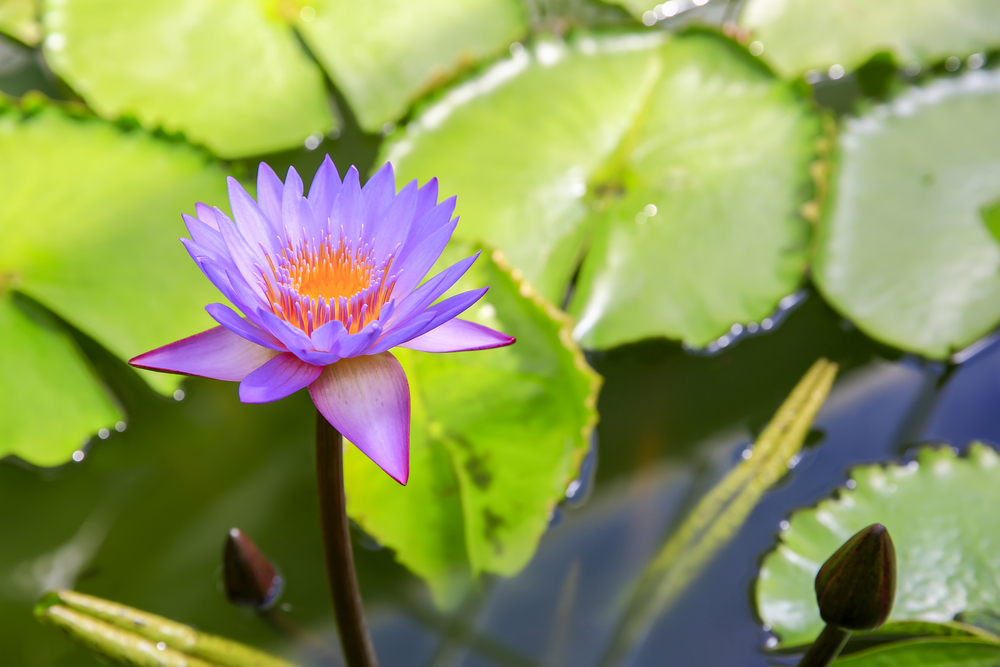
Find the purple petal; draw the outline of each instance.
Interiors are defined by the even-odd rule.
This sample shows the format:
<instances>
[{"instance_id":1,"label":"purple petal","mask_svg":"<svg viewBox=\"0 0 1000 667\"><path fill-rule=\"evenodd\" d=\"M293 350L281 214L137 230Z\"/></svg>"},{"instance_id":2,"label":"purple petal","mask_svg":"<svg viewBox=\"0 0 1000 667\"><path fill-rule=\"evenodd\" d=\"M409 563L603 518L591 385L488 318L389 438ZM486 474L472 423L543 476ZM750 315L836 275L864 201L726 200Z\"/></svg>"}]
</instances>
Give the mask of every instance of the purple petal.
<instances>
[{"instance_id":1,"label":"purple petal","mask_svg":"<svg viewBox=\"0 0 1000 667\"><path fill-rule=\"evenodd\" d=\"M407 236L401 256L405 256L409 251L422 243L424 239L442 227L451 222L455 207L456 197L452 197L424 213L417 213L409 230Z\"/></svg>"},{"instance_id":2,"label":"purple petal","mask_svg":"<svg viewBox=\"0 0 1000 667\"><path fill-rule=\"evenodd\" d=\"M376 354L384 352L405 342L417 337L433 328L434 314L426 311L413 317L404 323L395 326L390 330L385 331L380 339L368 350L368 354Z\"/></svg>"},{"instance_id":3,"label":"purple petal","mask_svg":"<svg viewBox=\"0 0 1000 667\"><path fill-rule=\"evenodd\" d=\"M403 244L414 216L418 191L416 180L407 184L396 196L384 215L374 239L373 250L376 261L381 261ZM390 272L394 275L397 271L395 262Z\"/></svg>"},{"instance_id":4,"label":"purple petal","mask_svg":"<svg viewBox=\"0 0 1000 667\"><path fill-rule=\"evenodd\" d=\"M197 376L228 381L240 381L278 353L247 341L224 327L219 326L138 356L129 361L130 365L143 369Z\"/></svg>"},{"instance_id":5,"label":"purple petal","mask_svg":"<svg viewBox=\"0 0 1000 667\"><path fill-rule=\"evenodd\" d=\"M214 208L202 203L196 203L195 207L197 217L207 225L216 231L219 231L219 223Z\"/></svg>"},{"instance_id":6,"label":"purple petal","mask_svg":"<svg viewBox=\"0 0 1000 667\"><path fill-rule=\"evenodd\" d=\"M372 321L359 332L342 337L339 343L338 348L334 350L343 358L348 358L358 356L366 353L377 340L382 333L383 327L379 321Z\"/></svg>"},{"instance_id":7,"label":"purple petal","mask_svg":"<svg viewBox=\"0 0 1000 667\"><path fill-rule=\"evenodd\" d=\"M416 338L444 324L466 310L477 301L488 291L488 286L478 289L461 293L444 300L426 309L423 314L432 317L427 325L416 331L407 327L411 334L406 340ZM396 344L401 345L406 341L402 341Z\"/></svg>"},{"instance_id":8,"label":"purple petal","mask_svg":"<svg viewBox=\"0 0 1000 667\"><path fill-rule=\"evenodd\" d=\"M234 178L230 176L227 180L230 203L237 228L249 247L256 252L262 246L266 252L275 253L279 245L279 237L269 221L264 215L254 200Z\"/></svg>"},{"instance_id":9,"label":"purple petal","mask_svg":"<svg viewBox=\"0 0 1000 667\"><path fill-rule=\"evenodd\" d=\"M410 398L406 375L398 361L389 352L376 355L369 355L346 359L326 367L319 379L309 386L309 392L317 408L327 421L395 480L404 485L408 480L409 462Z\"/></svg>"},{"instance_id":10,"label":"purple petal","mask_svg":"<svg viewBox=\"0 0 1000 667\"><path fill-rule=\"evenodd\" d=\"M459 319L451 319L418 337L400 344L400 347L426 352L442 353L451 352L482 350L506 346L515 342L515 338L489 328L479 324Z\"/></svg>"},{"instance_id":11,"label":"purple petal","mask_svg":"<svg viewBox=\"0 0 1000 667\"><path fill-rule=\"evenodd\" d=\"M310 337L316 350L323 352L329 352L335 349L340 339L348 334L342 322L338 320L333 320L314 330Z\"/></svg>"},{"instance_id":12,"label":"purple petal","mask_svg":"<svg viewBox=\"0 0 1000 667\"><path fill-rule=\"evenodd\" d=\"M240 400L244 403L264 403L279 400L313 383L322 373L322 367L305 363L288 351L274 357L245 377L240 384L239 391Z\"/></svg>"},{"instance_id":13,"label":"purple petal","mask_svg":"<svg viewBox=\"0 0 1000 667\"><path fill-rule=\"evenodd\" d=\"M298 248L306 240L311 238L319 240L312 210L307 200L303 197L303 183L293 166L288 168L282 198L282 223L285 230L288 243Z\"/></svg>"},{"instance_id":14,"label":"purple petal","mask_svg":"<svg viewBox=\"0 0 1000 667\"><path fill-rule=\"evenodd\" d=\"M411 249L402 251L398 264L394 264L393 271L399 274L393 291L398 290L400 295L408 295L420 282L437 261L453 234L459 218L455 218L423 239L420 243Z\"/></svg>"},{"instance_id":15,"label":"purple petal","mask_svg":"<svg viewBox=\"0 0 1000 667\"><path fill-rule=\"evenodd\" d=\"M308 198L318 222L325 231L330 232L325 227L332 213L334 201L341 190L341 180L336 168L328 154L313 179L309 191Z\"/></svg>"},{"instance_id":16,"label":"purple petal","mask_svg":"<svg viewBox=\"0 0 1000 667\"><path fill-rule=\"evenodd\" d=\"M480 255L481 251L451 266L421 285L408 296L402 299L396 311L392 324L402 323L408 318L428 307L451 287L467 271Z\"/></svg>"},{"instance_id":17,"label":"purple petal","mask_svg":"<svg viewBox=\"0 0 1000 667\"><path fill-rule=\"evenodd\" d=\"M429 182L419 189L416 207L414 213L415 218L419 218L436 206L438 202L438 182L436 178L432 178Z\"/></svg>"},{"instance_id":18,"label":"purple petal","mask_svg":"<svg viewBox=\"0 0 1000 667\"><path fill-rule=\"evenodd\" d=\"M305 332L279 317L270 311L265 311L261 309L257 314L261 319L266 329L283 343L287 349L302 358L314 348L312 341Z\"/></svg>"},{"instance_id":19,"label":"purple petal","mask_svg":"<svg viewBox=\"0 0 1000 667\"><path fill-rule=\"evenodd\" d=\"M364 221L365 233L365 243L371 243L376 237L376 229L380 237L385 233L384 225L385 214L394 201L396 193L395 186L395 176L391 163L387 162L369 178L362 189L367 217Z\"/></svg>"},{"instance_id":20,"label":"purple petal","mask_svg":"<svg viewBox=\"0 0 1000 667\"><path fill-rule=\"evenodd\" d=\"M220 303L214 303L206 306L206 310L218 323L240 336L258 345L281 352L285 352L286 348L279 340L269 333L261 329L242 318L230 308Z\"/></svg>"},{"instance_id":21,"label":"purple petal","mask_svg":"<svg viewBox=\"0 0 1000 667\"><path fill-rule=\"evenodd\" d=\"M348 244L353 246L360 238L361 226L365 216L365 204L361 193L358 170L352 165L345 176L341 191L334 204L331 217L331 226L334 238L341 233Z\"/></svg>"},{"instance_id":22,"label":"purple petal","mask_svg":"<svg viewBox=\"0 0 1000 667\"><path fill-rule=\"evenodd\" d=\"M262 161L259 165L257 183L257 197L260 209L268 219L273 231L280 235L283 229L281 223L281 205L283 184L267 163Z\"/></svg>"},{"instance_id":23,"label":"purple petal","mask_svg":"<svg viewBox=\"0 0 1000 667\"><path fill-rule=\"evenodd\" d=\"M235 226L227 220L220 225L220 230L233 264L246 283L262 304L267 302L263 289L260 284L261 277L258 265L262 264L266 265L266 260L262 257L258 257L261 251L252 249L237 231Z\"/></svg>"},{"instance_id":24,"label":"purple petal","mask_svg":"<svg viewBox=\"0 0 1000 667\"><path fill-rule=\"evenodd\" d=\"M207 250L217 257L227 257L228 255L224 240L219 231L199 219L186 214L181 215L189 232L191 240Z\"/></svg>"}]
</instances>

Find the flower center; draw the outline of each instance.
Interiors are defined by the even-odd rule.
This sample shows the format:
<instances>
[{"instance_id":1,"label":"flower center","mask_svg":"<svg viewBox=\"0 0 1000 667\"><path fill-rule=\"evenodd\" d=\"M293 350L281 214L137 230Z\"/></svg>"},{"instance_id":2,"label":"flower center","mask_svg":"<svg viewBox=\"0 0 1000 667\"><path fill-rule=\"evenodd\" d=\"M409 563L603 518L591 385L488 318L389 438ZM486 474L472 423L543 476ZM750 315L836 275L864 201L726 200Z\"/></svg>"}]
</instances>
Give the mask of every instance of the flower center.
<instances>
[{"instance_id":1,"label":"flower center","mask_svg":"<svg viewBox=\"0 0 1000 667\"><path fill-rule=\"evenodd\" d=\"M308 241L298 246L289 245L275 261L268 256L274 281L264 272L265 291L273 313L309 334L315 329L333 320L340 320L351 334L358 332L371 321L378 319L382 307L390 298L394 282L387 274L393 260L391 256L380 266L375 264L371 251L364 247L352 249L341 238L336 246L328 235L317 247L311 247Z\"/></svg>"}]
</instances>

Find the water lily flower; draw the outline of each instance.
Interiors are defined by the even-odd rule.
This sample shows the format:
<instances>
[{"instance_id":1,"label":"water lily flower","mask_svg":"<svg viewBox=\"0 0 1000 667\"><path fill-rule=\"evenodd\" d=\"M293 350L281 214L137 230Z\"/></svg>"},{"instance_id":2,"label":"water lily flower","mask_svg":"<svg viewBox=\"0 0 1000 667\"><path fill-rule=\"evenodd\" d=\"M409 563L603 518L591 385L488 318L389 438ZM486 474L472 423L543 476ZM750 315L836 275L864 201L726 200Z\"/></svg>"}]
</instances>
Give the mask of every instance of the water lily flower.
<instances>
[{"instance_id":1,"label":"water lily flower","mask_svg":"<svg viewBox=\"0 0 1000 667\"><path fill-rule=\"evenodd\" d=\"M327 155L305 197L301 177L291 168L283 184L268 165L260 163L256 202L233 177L227 180L234 222L219 209L197 204L197 217L183 216L191 238L181 239L194 261L239 313L221 302L208 305L205 310L221 325L133 358L129 364L144 369L240 382L239 399L247 404L276 401L306 387L321 415L399 483L406 484L409 472L410 395L406 374L390 350L393 346L434 353L480 350L513 344L513 337L456 317L482 297L487 286L437 301L472 265L479 253L458 262L425 282L421 281L441 255L456 226L454 197L439 203L436 178L420 188L414 180L397 193L392 165L386 164L361 188L357 169L351 166L343 180Z\"/></svg>"}]
</instances>

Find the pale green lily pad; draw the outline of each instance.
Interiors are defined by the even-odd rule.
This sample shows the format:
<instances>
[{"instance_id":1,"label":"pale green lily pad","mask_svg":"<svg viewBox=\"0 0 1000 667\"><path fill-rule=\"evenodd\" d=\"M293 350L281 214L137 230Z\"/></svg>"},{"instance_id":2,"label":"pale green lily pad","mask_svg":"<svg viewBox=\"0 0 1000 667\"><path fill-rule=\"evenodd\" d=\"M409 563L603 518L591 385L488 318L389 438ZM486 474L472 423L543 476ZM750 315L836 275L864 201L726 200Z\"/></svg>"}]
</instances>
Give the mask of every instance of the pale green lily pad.
<instances>
[{"instance_id":1,"label":"pale green lily pad","mask_svg":"<svg viewBox=\"0 0 1000 667\"><path fill-rule=\"evenodd\" d=\"M334 125L322 74L299 44L292 28L266 2L235 0L46 0L43 6L44 46L47 62L101 116L111 119L133 114L148 130L161 127L170 133L181 132L194 143L203 144L224 158L270 152L300 146L312 132L326 133Z\"/></svg>"},{"instance_id":2,"label":"pale green lily pad","mask_svg":"<svg viewBox=\"0 0 1000 667\"><path fill-rule=\"evenodd\" d=\"M499 55L527 32L523 10L517 0L467 0L458 3L448 0L309 0L300 12L297 26L312 50L347 99L361 127L370 132L379 131L385 122L399 119L418 96L486 57Z\"/></svg>"},{"instance_id":3,"label":"pale green lily pad","mask_svg":"<svg viewBox=\"0 0 1000 667\"><path fill-rule=\"evenodd\" d=\"M462 218L455 237L499 247L545 297L559 303L585 241L588 204L584 198L588 181L611 158L641 110L663 67L658 51L663 35L629 35L599 39L584 37L571 44L540 39L532 49L498 63L478 77L448 91L438 102L426 108L400 133L384 145L379 160L392 162L401 180L439 178L442 192L457 196L457 212Z\"/></svg>"},{"instance_id":4,"label":"pale green lily pad","mask_svg":"<svg viewBox=\"0 0 1000 667\"><path fill-rule=\"evenodd\" d=\"M894 100L845 123L840 136L830 196L824 211L813 276L824 296L867 334L889 344L933 358L943 358L981 337L1000 322L1000 248L988 228L982 212L1000 199L1000 135L995 130L1000 110L1000 73L980 71L909 89Z\"/></svg>"},{"instance_id":5,"label":"pale green lily pad","mask_svg":"<svg viewBox=\"0 0 1000 667\"><path fill-rule=\"evenodd\" d=\"M641 122L633 128L605 188L625 187L625 196L607 198L607 211L595 215L597 231L585 259L570 310L579 320L574 334L584 347L602 349L652 336L669 336L700 348L726 332L734 322L745 324L765 318L799 284L805 265L809 225L797 211L810 195L808 171L819 129L817 120L793 92L724 42L707 36L674 40L663 48L663 75L646 102Z\"/></svg>"},{"instance_id":6,"label":"pale green lily pad","mask_svg":"<svg viewBox=\"0 0 1000 667\"><path fill-rule=\"evenodd\" d=\"M41 27L38 20L39 0L0 0L0 31L9 35L29 45L37 44L41 36Z\"/></svg>"},{"instance_id":7,"label":"pale green lily pad","mask_svg":"<svg viewBox=\"0 0 1000 667\"><path fill-rule=\"evenodd\" d=\"M0 286L0 348L4 351L0 374L0 458L11 454L38 466L51 466L66 462L82 443L101 428L112 427L123 415L99 383L69 336L43 311L25 302L15 303L10 292L3 293Z\"/></svg>"},{"instance_id":8,"label":"pale green lily pad","mask_svg":"<svg viewBox=\"0 0 1000 667\"><path fill-rule=\"evenodd\" d=\"M568 43L539 40L532 50L501 62L426 108L382 151L381 158L392 162L403 179L439 177L443 192L457 195L461 238L497 246L545 297L560 302L593 233L594 237L571 309L583 319L576 332L587 347L607 347L650 336L670 336L701 345L725 333L733 324L763 318L800 282L809 227L795 212L810 197L806 166L813 154L817 125L802 101L723 39L704 35L669 39L662 31L599 37L583 35ZM643 227L636 227L636 218L651 203L660 211Z\"/></svg>"},{"instance_id":9,"label":"pale green lily pad","mask_svg":"<svg viewBox=\"0 0 1000 667\"><path fill-rule=\"evenodd\" d=\"M204 154L185 145L157 140L140 131L126 132L94 118L73 118L48 105L28 118L11 109L0 116L0 180L4 190L0 202L0 273L9 276L16 288L28 294L124 359L215 325L202 307L220 297L200 272L177 239L186 233L179 213L192 210L198 201L226 208L225 173L207 159ZM144 376L161 391L172 391L180 377L149 373ZM31 417L42 419L50 413L40 404Z\"/></svg>"},{"instance_id":10,"label":"pale green lily pad","mask_svg":"<svg viewBox=\"0 0 1000 667\"><path fill-rule=\"evenodd\" d=\"M994 667L1000 663L1000 644L979 639L965 638L951 638L945 639L935 638L933 639L921 639L888 644L842 657L833 664L838 667Z\"/></svg>"},{"instance_id":11,"label":"pale green lily pad","mask_svg":"<svg viewBox=\"0 0 1000 667\"><path fill-rule=\"evenodd\" d=\"M899 65L915 62L919 64L935 63L951 56L964 57L974 53L989 50L1000 45L1000 4L992 0L952 0L948 2L914 2L910 0L880 0L876 2L861 0L748 0L738 20L764 48L761 57L784 77L794 78L811 69L824 70L837 63L851 72L876 53L889 51Z\"/></svg>"},{"instance_id":12,"label":"pale green lily pad","mask_svg":"<svg viewBox=\"0 0 1000 667\"><path fill-rule=\"evenodd\" d=\"M490 292L462 316L517 337L516 344L496 350L445 354L432 354L394 349L407 372L413 403L411 434L411 474L406 488L399 485L351 446L345 456L349 514L377 540L395 550L399 561L427 580L439 604L450 607L459 602L472 577L481 573L516 574L531 559L552 512L577 474L596 420L596 392L600 381L569 338L569 319L536 296L528 284L514 280L499 254L500 266L484 255L454 289L463 290L488 284ZM448 258L457 259L466 247L453 247Z\"/></svg>"},{"instance_id":13,"label":"pale green lily pad","mask_svg":"<svg viewBox=\"0 0 1000 667\"><path fill-rule=\"evenodd\" d=\"M898 567L897 593L890 621L916 620L945 623L962 611L994 611L1000 598L1000 515L993 511L1000 501L1000 456L990 447L974 443L965 458L958 457L950 448L923 448L915 461L905 465L874 465L857 468L850 474L857 488L840 491L835 498L821 501L816 507L798 511L789 519L790 527L781 533L778 547L764 558L755 590L759 617L777 634L783 647L809 644L822 629L812 581L824 561L857 530L876 522L887 526L895 544Z\"/></svg>"}]
</instances>

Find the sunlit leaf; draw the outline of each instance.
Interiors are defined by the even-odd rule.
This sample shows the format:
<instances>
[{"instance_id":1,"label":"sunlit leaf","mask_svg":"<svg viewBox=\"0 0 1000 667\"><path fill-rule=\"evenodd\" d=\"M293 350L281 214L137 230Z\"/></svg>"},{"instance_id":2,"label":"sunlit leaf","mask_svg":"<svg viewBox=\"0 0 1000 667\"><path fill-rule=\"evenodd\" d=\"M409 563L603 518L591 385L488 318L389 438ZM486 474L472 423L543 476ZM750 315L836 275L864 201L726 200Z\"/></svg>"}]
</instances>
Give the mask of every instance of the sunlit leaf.
<instances>
[{"instance_id":1,"label":"sunlit leaf","mask_svg":"<svg viewBox=\"0 0 1000 667\"><path fill-rule=\"evenodd\" d=\"M809 197L808 165L813 156L818 124L801 99L735 48L711 37L676 39L662 49L663 75L647 100L640 122L633 128L615 162L595 187L613 193L602 201L607 211L593 214L597 230L585 260L570 309L580 319L574 334L586 348L605 348L654 336L677 338L699 347L726 333L734 323L746 324L765 319L802 279L809 228L797 210Z\"/></svg>"},{"instance_id":2,"label":"sunlit leaf","mask_svg":"<svg viewBox=\"0 0 1000 667\"><path fill-rule=\"evenodd\" d=\"M763 46L762 58L784 77L796 77L811 69L825 70L836 63L852 71L877 52L890 51L899 65L911 63L934 63L951 56L965 57L1000 45L1000 4L992 0L952 0L948 2L914 2L910 0L882 0L875 2L852 0L749 0L744 6L739 21Z\"/></svg>"},{"instance_id":3,"label":"sunlit leaf","mask_svg":"<svg viewBox=\"0 0 1000 667\"><path fill-rule=\"evenodd\" d=\"M35 465L50 466L66 462L74 451L81 448L81 439L85 440L101 428L111 427L123 417L98 382L68 335L40 309L21 299L16 303L0 285L0 347L3 351L3 361L0 365L0 442L0 457L15 455Z\"/></svg>"},{"instance_id":4,"label":"sunlit leaf","mask_svg":"<svg viewBox=\"0 0 1000 667\"><path fill-rule=\"evenodd\" d=\"M385 122L396 120L403 115L416 97L483 58L501 53L526 32L522 8L516 0L467 0L458 3L446 0L316 0L300 10L298 26L306 41L346 97L362 128L372 132L380 130Z\"/></svg>"},{"instance_id":5,"label":"sunlit leaf","mask_svg":"<svg viewBox=\"0 0 1000 667\"><path fill-rule=\"evenodd\" d=\"M781 532L779 547L764 559L757 584L756 597L759 614L785 645L800 645L812 641L822 628L812 583L822 563L849 537L868 524L881 523L890 530L896 549L898 568L897 594L890 621L915 620L946 622L962 611L995 611L1000 594L1000 562L997 558L997 537L1000 533L1000 517L992 510L1000 500L1000 456L991 448L977 443L970 448L967 458L958 458L950 448L923 448L915 461L905 465L873 465L852 470L853 490L840 490L835 498L821 501L816 507L798 511L789 519L790 527Z\"/></svg>"},{"instance_id":6,"label":"sunlit leaf","mask_svg":"<svg viewBox=\"0 0 1000 667\"><path fill-rule=\"evenodd\" d=\"M833 664L838 667L992 667L1000 662L1000 644L979 639L965 638L949 638L947 639L924 639L888 644L842 657Z\"/></svg>"},{"instance_id":7,"label":"sunlit leaf","mask_svg":"<svg viewBox=\"0 0 1000 667\"><path fill-rule=\"evenodd\" d=\"M495 245L551 300L560 301L593 234L571 310L582 318L575 333L587 347L607 347L651 336L669 336L702 345L723 334L735 323L765 318L800 281L808 229L795 210L809 198L806 174L817 126L800 99L725 41L709 36L689 36L663 43L663 32L597 38L583 36L570 43L540 41L531 53L521 53L449 93L421 113L383 152L405 178L439 176L444 191L458 195L459 236Z\"/></svg>"},{"instance_id":8,"label":"sunlit leaf","mask_svg":"<svg viewBox=\"0 0 1000 667\"><path fill-rule=\"evenodd\" d=\"M517 337L515 345L495 350L447 354L395 351L406 369L414 402L409 484L402 488L352 447L347 451L346 472L350 515L378 540L396 551L397 559L428 580L440 605L455 604L471 577L485 571L513 576L530 560L556 503L565 496L567 485L576 476L596 420L595 405L598 379L570 340L567 318L537 298L528 284L513 279L499 254L500 265L483 256L455 289L489 285L491 290L465 317ZM455 259L469 248L451 248L451 259Z\"/></svg>"},{"instance_id":9,"label":"sunlit leaf","mask_svg":"<svg viewBox=\"0 0 1000 667\"><path fill-rule=\"evenodd\" d=\"M58 2L50 0L44 4L43 22L48 31L44 43L47 63L103 117L111 119L134 114L147 129L161 127L170 132L183 132L190 141L205 145L223 157L232 157L269 152L301 145L312 132L326 133L333 124L321 72L301 47L291 27L267 3L236 0L68 0Z\"/></svg>"},{"instance_id":10,"label":"sunlit leaf","mask_svg":"<svg viewBox=\"0 0 1000 667\"><path fill-rule=\"evenodd\" d=\"M154 139L139 131L126 132L95 119L71 117L49 106L28 117L12 110L0 116L0 240L0 273L10 276L16 286L123 358L129 357L212 326L212 321L201 307L219 298L177 240L185 231L179 215L199 201L225 206L225 175L201 153L186 146ZM147 374L147 378L162 390L177 386L178 376ZM48 414L40 404L38 416Z\"/></svg>"},{"instance_id":11,"label":"sunlit leaf","mask_svg":"<svg viewBox=\"0 0 1000 667\"><path fill-rule=\"evenodd\" d=\"M8 34L29 45L35 45L41 37L41 27L38 21L39 0L0 0L0 32Z\"/></svg>"},{"instance_id":12,"label":"sunlit leaf","mask_svg":"<svg viewBox=\"0 0 1000 667\"><path fill-rule=\"evenodd\" d=\"M910 88L892 102L846 122L840 136L829 200L825 206L813 277L826 298L865 332L883 342L939 359L983 336L1000 321L1000 250L983 217L1000 197L1000 134L994 131L1000 108L1000 73L974 72L958 78L938 80L922 88Z\"/></svg>"}]
</instances>

